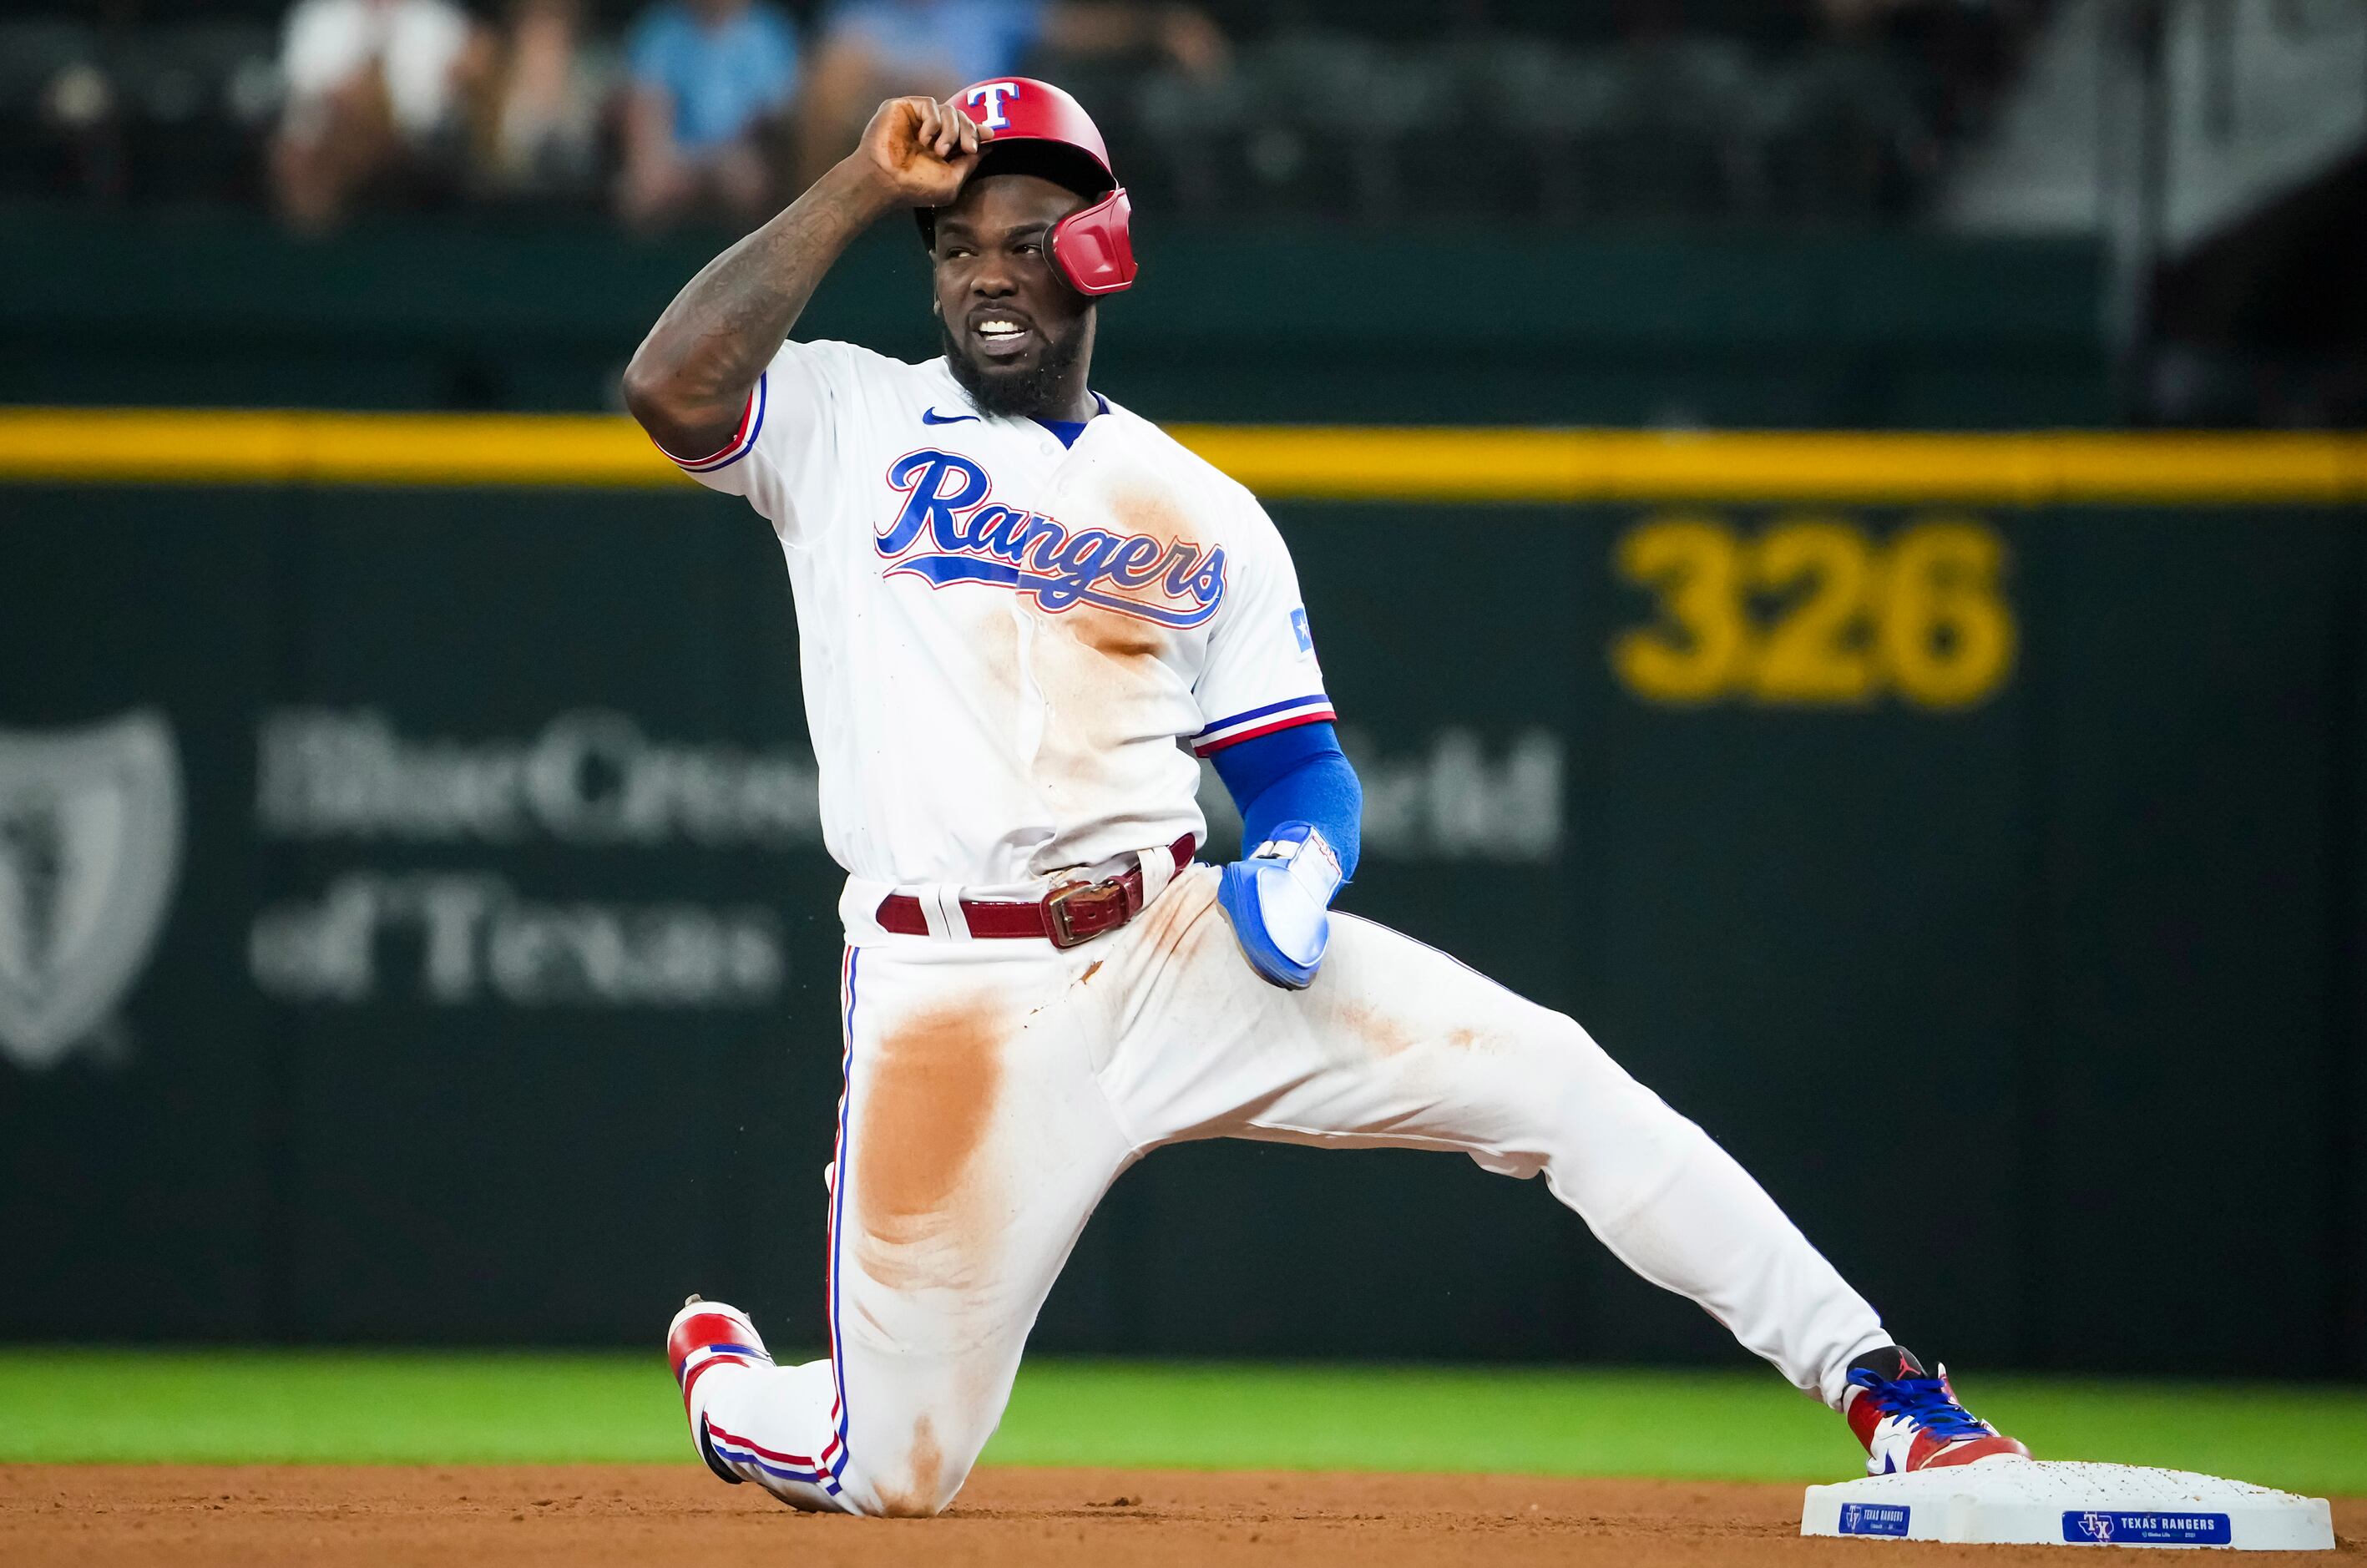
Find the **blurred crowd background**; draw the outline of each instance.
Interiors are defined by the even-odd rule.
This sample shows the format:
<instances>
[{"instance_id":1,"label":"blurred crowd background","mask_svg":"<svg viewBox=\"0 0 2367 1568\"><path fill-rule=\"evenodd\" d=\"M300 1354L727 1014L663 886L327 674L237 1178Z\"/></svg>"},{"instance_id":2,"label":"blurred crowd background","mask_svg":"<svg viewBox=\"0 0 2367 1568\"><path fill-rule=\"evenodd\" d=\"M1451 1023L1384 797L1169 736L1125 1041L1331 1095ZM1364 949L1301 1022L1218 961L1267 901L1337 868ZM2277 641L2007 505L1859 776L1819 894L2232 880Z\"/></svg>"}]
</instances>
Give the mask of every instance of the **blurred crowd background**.
<instances>
[{"instance_id":1,"label":"blurred crowd background","mask_svg":"<svg viewBox=\"0 0 2367 1568\"><path fill-rule=\"evenodd\" d=\"M520 210L606 207L638 228L712 213L744 219L770 209L846 150L877 100L1021 71L1058 77L1095 107L1142 205L1195 213L1319 213L1379 224L1447 214L1517 215L1551 222L1631 216L1902 218L1928 207L1952 154L1984 132L2045 7L2036 0L1300 0L1271 6L1239 0L108 0L8 23L2 33L9 178L22 191L91 201L268 201L299 228L330 226L356 204L498 203Z\"/></svg>"},{"instance_id":2,"label":"blurred crowd background","mask_svg":"<svg viewBox=\"0 0 2367 1568\"><path fill-rule=\"evenodd\" d=\"M2115 417L2185 425L2347 426L2367 418L2367 6L2359 0L29 0L0 21L0 199L109 210L203 206L269 213L298 234L328 234L365 213L478 213L526 228L614 222L636 233L748 227L845 151L878 98L1020 71L1059 78L1094 110L1151 234L1186 225L1328 223L1367 233L1476 224L1520 230L1909 231L2092 239L2105 258L2106 334L2124 363Z\"/></svg>"}]
</instances>

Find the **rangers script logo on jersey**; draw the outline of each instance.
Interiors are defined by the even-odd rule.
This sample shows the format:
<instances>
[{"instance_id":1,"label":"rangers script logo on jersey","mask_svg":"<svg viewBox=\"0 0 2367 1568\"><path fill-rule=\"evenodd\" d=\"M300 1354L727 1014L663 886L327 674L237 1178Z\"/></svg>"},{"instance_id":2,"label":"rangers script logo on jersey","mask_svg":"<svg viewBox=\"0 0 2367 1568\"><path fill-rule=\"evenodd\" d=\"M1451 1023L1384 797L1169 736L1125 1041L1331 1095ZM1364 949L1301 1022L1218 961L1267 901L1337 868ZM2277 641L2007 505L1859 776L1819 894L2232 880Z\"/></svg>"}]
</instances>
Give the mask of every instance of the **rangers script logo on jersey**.
<instances>
[{"instance_id":1,"label":"rangers script logo on jersey","mask_svg":"<svg viewBox=\"0 0 2367 1568\"><path fill-rule=\"evenodd\" d=\"M887 472L887 483L907 499L875 547L892 562L887 575L913 574L938 587L956 583L992 583L1032 597L1048 612L1058 613L1082 602L1173 629L1199 627L1217 612L1226 587L1225 549L1093 528L1073 530L1045 514L988 501L992 482L979 462L948 451L925 448L897 458Z\"/></svg>"}]
</instances>

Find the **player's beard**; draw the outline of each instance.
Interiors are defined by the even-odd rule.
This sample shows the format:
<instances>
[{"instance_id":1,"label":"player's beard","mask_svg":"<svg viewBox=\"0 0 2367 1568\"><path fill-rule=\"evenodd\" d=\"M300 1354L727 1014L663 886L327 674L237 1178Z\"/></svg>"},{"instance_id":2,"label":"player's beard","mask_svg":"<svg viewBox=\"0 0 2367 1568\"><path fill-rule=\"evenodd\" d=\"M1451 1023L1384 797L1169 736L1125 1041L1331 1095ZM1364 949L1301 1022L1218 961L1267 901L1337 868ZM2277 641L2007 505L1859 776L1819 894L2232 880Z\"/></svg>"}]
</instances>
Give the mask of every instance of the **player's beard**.
<instances>
[{"instance_id":1,"label":"player's beard","mask_svg":"<svg viewBox=\"0 0 2367 1568\"><path fill-rule=\"evenodd\" d=\"M1087 335L1080 321L1066 336L1056 339L1047 335L1033 367L1007 371L985 367L969 358L959 336L940 318L941 336L946 356L955 377L976 407L989 415L1025 417L1056 417L1066 412L1058 403L1063 380L1078 360Z\"/></svg>"}]
</instances>

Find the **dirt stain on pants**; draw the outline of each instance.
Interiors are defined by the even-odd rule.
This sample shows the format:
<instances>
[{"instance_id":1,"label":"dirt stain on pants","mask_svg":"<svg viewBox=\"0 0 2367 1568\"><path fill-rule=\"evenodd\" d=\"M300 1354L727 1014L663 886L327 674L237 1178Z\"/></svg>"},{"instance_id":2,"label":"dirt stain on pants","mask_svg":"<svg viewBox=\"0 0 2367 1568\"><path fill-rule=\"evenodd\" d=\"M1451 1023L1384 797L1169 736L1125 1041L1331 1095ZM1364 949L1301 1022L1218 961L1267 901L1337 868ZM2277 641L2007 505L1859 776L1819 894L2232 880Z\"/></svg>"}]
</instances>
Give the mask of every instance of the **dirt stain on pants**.
<instances>
[{"instance_id":1,"label":"dirt stain on pants","mask_svg":"<svg viewBox=\"0 0 2367 1568\"><path fill-rule=\"evenodd\" d=\"M900 1491L879 1490L880 1515L889 1517L928 1517L937 1513L944 1481L942 1453L930 1418L924 1415L916 1423L912 1442L909 1487Z\"/></svg>"},{"instance_id":2,"label":"dirt stain on pants","mask_svg":"<svg viewBox=\"0 0 2367 1568\"><path fill-rule=\"evenodd\" d=\"M995 1114L1002 1078L1002 1043L1006 1031L1001 1010L973 1001L932 1006L893 1026L868 1063L870 1082L862 1095L855 1140L855 1206L861 1262L868 1277L897 1290L960 1285L984 1263L991 1198L974 1167Z\"/></svg>"}]
</instances>

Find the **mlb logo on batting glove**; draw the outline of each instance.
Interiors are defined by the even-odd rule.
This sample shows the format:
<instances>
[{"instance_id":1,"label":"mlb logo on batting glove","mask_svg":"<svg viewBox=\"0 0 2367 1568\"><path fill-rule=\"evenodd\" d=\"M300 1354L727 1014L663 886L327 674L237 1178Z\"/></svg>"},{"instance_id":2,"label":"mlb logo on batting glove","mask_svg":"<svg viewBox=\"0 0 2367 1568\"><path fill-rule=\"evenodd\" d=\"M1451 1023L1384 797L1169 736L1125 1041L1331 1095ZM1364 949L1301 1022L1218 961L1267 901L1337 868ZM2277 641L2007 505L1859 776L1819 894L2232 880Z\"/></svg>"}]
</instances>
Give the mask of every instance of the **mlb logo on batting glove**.
<instances>
[{"instance_id":1,"label":"mlb logo on batting glove","mask_svg":"<svg viewBox=\"0 0 2367 1568\"><path fill-rule=\"evenodd\" d=\"M1298 991L1310 984L1328 946L1328 905L1342 881L1339 858L1319 830L1303 821L1284 824L1247 858L1226 866L1222 874L1218 901L1232 923L1239 943L1253 969L1271 983Z\"/></svg>"}]
</instances>

